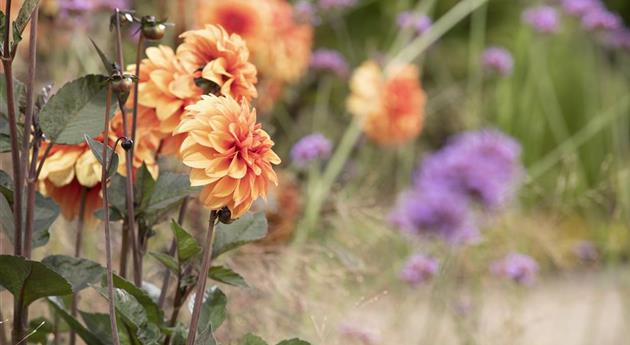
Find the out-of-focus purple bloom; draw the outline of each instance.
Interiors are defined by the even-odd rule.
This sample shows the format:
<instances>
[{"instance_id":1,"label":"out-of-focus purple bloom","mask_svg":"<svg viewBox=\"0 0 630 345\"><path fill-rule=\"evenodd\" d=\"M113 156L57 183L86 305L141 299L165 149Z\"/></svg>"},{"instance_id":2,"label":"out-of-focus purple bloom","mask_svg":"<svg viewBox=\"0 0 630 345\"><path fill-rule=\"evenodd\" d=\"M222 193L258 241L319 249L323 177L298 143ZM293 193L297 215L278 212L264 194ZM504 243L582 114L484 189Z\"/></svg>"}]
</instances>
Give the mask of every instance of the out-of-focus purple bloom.
<instances>
[{"instance_id":1,"label":"out-of-focus purple bloom","mask_svg":"<svg viewBox=\"0 0 630 345\"><path fill-rule=\"evenodd\" d=\"M600 0L563 0L562 5L563 9L569 14L573 16L581 17L593 10L602 8L603 6Z\"/></svg>"},{"instance_id":2,"label":"out-of-focus purple bloom","mask_svg":"<svg viewBox=\"0 0 630 345\"><path fill-rule=\"evenodd\" d=\"M593 262L597 261L599 257L599 253L595 245L589 241L584 240L576 242L572 248L574 255L584 262Z\"/></svg>"},{"instance_id":3,"label":"out-of-focus purple bloom","mask_svg":"<svg viewBox=\"0 0 630 345\"><path fill-rule=\"evenodd\" d=\"M317 9L310 1L306 0L301 0L294 5L294 14L297 21L304 23L309 23L316 26L320 24L321 20L317 13Z\"/></svg>"},{"instance_id":4,"label":"out-of-focus purple bloom","mask_svg":"<svg viewBox=\"0 0 630 345\"><path fill-rule=\"evenodd\" d=\"M433 24L431 18L423 14L416 13L409 11L403 11L398 15L397 19L397 23L400 28L406 30L410 29L415 31L419 35L423 34L429 30Z\"/></svg>"},{"instance_id":5,"label":"out-of-focus purple bloom","mask_svg":"<svg viewBox=\"0 0 630 345\"><path fill-rule=\"evenodd\" d=\"M539 267L537 263L534 259L527 255L519 253L509 253L507 256L500 260L493 262L490 267L491 272L497 276L513 280L515 282L524 285L530 285L534 283L539 270Z\"/></svg>"},{"instance_id":6,"label":"out-of-focus purple bloom","mask_svg":"<svg viewBox=\"0 0 630 345\"><path fill-rule=\"evenodd\" d=\"M371 329L364 327L362 327L354 323L344 322L339 326L339 330L341 334L353 341L358 341L365 345L375 345L381 343L381 340L379 334Z\"/></svg>"},{"instance_id":7,"label":"out-of-focus purple bloom","mask_svg":"<svg viewBox=\"0 0 630 345\"><path fill-rule=\"evenodd\" d=\"M490 47L483 52L482 59L483 66L488 70L492 71L500 75L505 76L511 74L513 67L514 63L513 58L509 51L503 48L499 47Z\"/></svg>"},{"instance_id":8,"label":"out-of-focus purple bloom","mask_svg":"<svg viewBox=\"0 0 630 345\"><path fill-rule=\"evenodd\" d=\"M522 17L523 21L532 27L536 32L547 34L551 33L555 33L558 29L559 25L559 21L558 14L555 8L550 6L536 6L538 7L527 8L523 13Z\"/></svg>"},{"instance_id":9,"label":"out-of-focus purple bloom","mask_svg":"<svg viewBox=\"0 0 630 345\"><path fill-rule=\"evenodd\" d=\"M409 258L407 262L404 266L400 274L400 279L412 286L417 286L431 279L437 272L439 265L436 258L421 254L416 254Z\"/></svg>"},{"instance_id":10,"label":"out-of-focus purple bloom","mask_svg":"<svg viewBox=\"0 0 630 345\"><path fill-rule=\"evenodd\" d=\"M496 209L509 200L518 184L518 180L521 175L520 154L520 145L512 138L496 130L490 129L464 133L452 139L446 147L423 160L421 167L415 174L414 183L419 190L446 190L453 194L459 194L477 201L489 209Z\"/></svg>"},{"instance_id":11,"label":"out-of-focus purple bloom","mask_svg":"<svg viewBox=\"0 0 630 345\"><path fill-rule=\"evenodd\" d=\"M607 31L620 29L622 24L621 18L616 14L609 11L604 8L599 8L587 12L582 18L582 26L586 29L592 31L598 30L602 30Z\"/></svg>"},{"instance_id":12,"label":"out-of-focus purple bloom","mask_svg":"<svg viewBox=\"0 0 630 345\"><path fill-rule=\"evenodd\" d=\"M310 63L310 67L315 70L326 70L330 71L334 73L340 78L346 78L349 74L349 68L345 58L342 54L335 50L325 49L319 49L314 51L311 57Z\"/></svg>"},{"instance_id":13,"label":"out-of-focus purple bloom","mask_svg":"<svg viewBox=\"0 0 630 345\"><path fill-rule=\"evenodd\" d=\"M619 49L630 50L630 30L626 28L621 28L621 29L613 31L606 33L603 39L605 44L614 49Z\"/></svg>"},{"instance_id":14,"label":"out-of-focus purple bloom","mask_svg":"<svg viewBox=\"0 0 630 345\"><path fill-rule=\"evenodd\" d=\"M324 10L343 9L352 7L356 5L357 4L357 0L319 0L319 7Z\"/></svg>"},{"instance_id":15,"label":"out-of-focus purple bloom","mask_svg":"<svg viewBox=\"0 0 630 345\"><path fill-rule=\"evenodd\" d=\"M460 244L472 242L478 239L479 234L474 222L472 214L467 201L461 196L442 189L429 189L421 192L413 190L406 193L400 198L397 204L390 214L390 221L402 231L414 235L434 236L453 244Z\"/></svg>"},{"instance_id":16,"label":"out-of-focus purple bloom","mask_svg":"<svg viewBox=\"0 0 630 345\"><path fill-rule=\"evenodd\" d=\"M300 167L304 167L316 160L323 160L329 158L332 151L332 144L325 136L320 133L315 133L306 136L299 140L292 148L290 154L291 158L296 165Z\"/></svg>"}]
</instances>

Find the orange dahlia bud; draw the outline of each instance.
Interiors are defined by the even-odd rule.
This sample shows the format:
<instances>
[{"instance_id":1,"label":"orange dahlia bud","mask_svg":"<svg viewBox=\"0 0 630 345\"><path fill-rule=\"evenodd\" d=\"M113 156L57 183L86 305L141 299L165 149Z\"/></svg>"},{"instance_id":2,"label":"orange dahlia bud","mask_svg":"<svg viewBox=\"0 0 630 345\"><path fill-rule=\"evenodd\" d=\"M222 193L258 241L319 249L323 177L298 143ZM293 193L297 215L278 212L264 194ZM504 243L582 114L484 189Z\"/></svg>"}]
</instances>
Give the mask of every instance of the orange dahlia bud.
<instances>
[{"instance_id":1,"label":"orange dahlia bud","mask_svg":"<svg viewBox=\"0 0 630 345\"><path fill-rule=\"evenodd\" d=\"M390 73L384 73L375 61L367 61L355 70L350 82L351 94L347 101L347 108L360 122L363 130L368 137L381 145L393 145L402 144L411 140L418 136L422 128L426 98L425 94L420 84L418 71L415 66L409 65L395 69Z\"/></svg>"},{"instance_id":2,"label":"orange dahlia bud","mask_svg":"<svg viewBox=\"0 0 630 345\"><path fill-rule=\"evenodd\" d=\"M277 185L277 177L271 165L280 163L280 159L271 149L274 144L268 135L256 121L256 110L251 108L246 99L239 103L231 97L219 97L211 95L202 97L200 101L188 107L180 125L174 133L179 134L187 134L180 151L184 164L192 168L190 175L191 185L204 186L199 198L206 207L215 210L227 206L230 210L233 218L237 218L246 212L258 197L266 197L268 183L271 182Z\"/></svg>"},{"instance_id":3,"label":"orange dahlia bud","mask_svg":"<svg viewBox=\"0 0 630 345\"><path fill-rule=\"evenodd\" d=\"M258 81L256 67L248 61L250 52L241 37L235 34L228 34L221 26L207 25L204 29L188 31L179 36L185 40L177 49L177 57L188 73L196 79L202 78L218 85L220 95L230 96L238 100L245 99L249 101L258 95L254 84Z\"/></svg>"}]
</instances>

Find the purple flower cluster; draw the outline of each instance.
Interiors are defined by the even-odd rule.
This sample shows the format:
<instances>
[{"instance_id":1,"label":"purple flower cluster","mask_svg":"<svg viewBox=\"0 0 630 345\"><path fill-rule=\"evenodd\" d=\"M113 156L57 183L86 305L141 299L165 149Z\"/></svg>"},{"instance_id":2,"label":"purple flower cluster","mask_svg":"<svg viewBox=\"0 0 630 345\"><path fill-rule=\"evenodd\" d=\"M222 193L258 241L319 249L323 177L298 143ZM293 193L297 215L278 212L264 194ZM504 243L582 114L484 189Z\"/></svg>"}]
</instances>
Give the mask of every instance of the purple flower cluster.
<instances>
[{"instance_id":1,"label":"purple flower cluster","mask_svg":"<svg viewBox=\"0 0 630 345\"><path fill-rule=\"evenodd\" d=\"M512 280L519 284L526 285L530 285L534 283L539 270L539 267L537 263L534 259L527 255L519 253L510 253L502 259L494 262L490 265L490 269L493 274L500 277Z\"/></svg>"},{"instance_id":2,"label":"purple flower cluster","mask_svg":"<svg viewBox=\"0 0 630 345\"><path fill-rule=\"evenodd\" d=\"M549 34L554 33L558 30L559 24L559 17L557 12L555 8L550 6L537 6L525 10L522 15L522 20L527 24L531 26L536 32L544 34Z\"/></svg>"},{"instance_id":3,"label":"purple flower cluster","mask_svg":"<svg viewBox=\"0 0 630 345\"><path fill-rule=\"evenodd\" d=\"M292 147L290 154L291 158L296 165L300 167L305 167L317 160L324 160L330 157L332 150L332 144L325 136L320 133L313 133L302 138Z\"/></svg>"},{"instance_id":4,"label":"purple flower cluster","mask_svg":"<svg viewBox=\"0 0 630 345\"><path fill-rule=\"evenodd\" d=\"M339 10L349 8L354 6L357 4L357 0L319 0L319 7L324 10L330 10L337 9Z\"/></svg>"},{"instance_id":5,"label":"purple flower cluster","mask_svg":"<svg viewBox=\"0 0 630 345\"><path fill-rule=\"evenodd\" d=\"M586 13L582 18L582 24L584 28L590 31L602 30L603 31L610 31L617 30L621 28L622 24L621 18L615 13L611 12L604 8L597 8L599 9L592 10Z\"/></svg>"},{"instance_id":6,"label":"purple flower cluster","mask_svg":"<svg viewBox=\"0 0 630 345\"><path fill-rule=\"evenodd\" d=\"M575 256L584 262L593 262L597 261L599 257L599 253L596 246L590 241L585 240L581 240L574 244L572 250Z\"/></svg>"},{"instance_id":7,"label":"purple flower cluster","mask_svg":"<svg viewBox=\"0 0 630 345\"><path fill-rule=\"evenodd\" d=\"M321 19L317 13L317 9L310 1L306 0L302 0L297 2L294 6L294 14L297 20L298 21L304 23L309 23L316 26L321 23Z\"/></svg>"},{"instance_id":8,"label":"purple flower cluster","mask_svg":"<svg viewBox=\"0 0 630 345\"><path fill-rule=\"evenodd\" d=\"M570 15L578 17L582 17L583 16L590 11L600 7L602 2L598 0L562 0L562 6L565 11Z\"/></svg>"},{"instance_id":9,"label":"purple flower cluster","mask_svg":"<svg viewBox=\"0 0 630 345\"><path fill-rule=\"evenodd\" d=\"M482 63L485 69L491 71L500 75L505 76L511 74L513 67L514 63L513 58L511 54L507 49L500 47L490 47L485 50L482 55Z\"/></svg>"},{"instance_id":10,"label":"purple flower cluster","mask_svg":"<svg viewBox=\"0 0 630 345\"><path fill-rule=\"evenodd\" d=\"M403 11L398 15L397 20L398 27L404 30L413 30L416 34L420 35L426 32L431 28L433 23L430 17L423 14L416 13L409 11Z\"/></svg>"},{"instance_id":11,"label":"purple flower cluster","mask_svg":"<svg viewBox=\"0 0 630 345\"><path fill-rule=\"evenodd\" d=\"M60 12L63 15L83 14L83 13L91 11L104 9L108 10L112 10L116 8L125 9L128 5L128 0L59 0L58 4Z\"/></svg>"},{"instance_id":12,"label":"purple flower cluster","mask_svg":"<svg viewBox=\"0 0 630 345\"><path fill-rule=\"evenodd\" d=\"M312 53L310 63L310 67L315 70L330 71L339 77L345 79L349 74L349 68L348 64L346 60L342 54L335 50L325 49L318 49Z\"/></svg>"},{"instance_id":13,"label":"purple flower cluster","mask_svg":"<svg viewBox=\"0 0 630 345\"><path fill-rule=\"evenodd\" d=\"M404 232L419 235L424 234L436 236L454 244L471 242L479 238L471 206L474 201L486 209L495 210L508 201L515 191L522 169L520 162L520 146L515 140L496 130L487 129L478 131L464 133L452 139L446 147L426 157L414 175L414 183L411 189L403 194L390 215L390 221Z\"/></svg>"},{"instance_id":14,"label":"purple flower cluster","mask_svg":"<svg viewBox=\"0 0 630 345\"><path fill-rule=\"evenodd\" d=\"M432 257L421 254L416 254L409 258L402 270L400 276L403 281L413 286L419 285L431 279L437 272L439 265L437 259Z\"/></svg>"},{"instance_id":15,"label":"purple flower cluster","mask_svg":"<svg viewBox=\"0 0 630 345\"><path fill-rule=\"evenodd\" d=\"M339 330L342 335L348 338L352 341L357 341L365 345L375 345L381 343L381 340L379 334L371 329L370 328L362 327L354 323L344 322L339 326Z\"/></svg>"},{"instance_id":16,"label":"purple flower cluster","mask_svg":"<svg viewBox=\"0 0 630 345\"><path fill-rule=\"evenodd\" d=\"M614 48L630 49L630 30L624 26L621 18L618 14L611 11L607 8L603 1L599 0L563 0L562 5L565 12L570 15L579 18L581 21L582 27L588 31L601 32L606 33L601 37L605 43Z\"/></svg>"}]
</instances>

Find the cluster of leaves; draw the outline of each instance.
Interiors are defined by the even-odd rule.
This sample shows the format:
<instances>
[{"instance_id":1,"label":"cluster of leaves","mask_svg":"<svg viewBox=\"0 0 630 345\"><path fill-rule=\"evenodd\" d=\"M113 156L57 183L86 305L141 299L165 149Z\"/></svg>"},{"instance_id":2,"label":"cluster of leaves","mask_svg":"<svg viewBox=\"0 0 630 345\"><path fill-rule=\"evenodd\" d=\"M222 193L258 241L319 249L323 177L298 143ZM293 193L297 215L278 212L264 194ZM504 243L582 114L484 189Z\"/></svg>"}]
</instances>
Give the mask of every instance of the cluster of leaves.
<instances>
[{"instance_id":1,"label":"cluster of leaves","mask_svg":"<svg viewBox=\"0 0 630 345\"><path fill-rule=\"evenodd\" d=\"M16 296L23 296L22 303L27 306L39 299L45 299L53 312L66 322L68 332L71 328L87 345L110 345L111 339L109 315L79 311L80 319L72 315L68 308L70 296L86 289L93 289L107 300L105 273L105 267L88 259L59 255L48 256L40 262L32 261L20 257L4 255L0 257L0 285ZM149 345L161 343L166 336L170 336L174 345L185 343L187 330L184 324L168 325L155 297L120 276L114 275L115 305L123 344L138 344ZM199 272L202 248L195 238L173 220L171 226L176 243L177 253L175 257L162 253L152 252L152 256L178 277L178 287L188 294L199 277L238 287L248 286L243 277L226 266L213 266L209 272ZM244 244L260 239L266 235L267 222L262 213L254 214L250 213L228 225L222 224L217 225L213 256L217 257ZM227 297L217 285L207 288L196 343L205 345L218 344L213 334L225 320L226 315ZM48 336L52 331L51 322L43 317L31 320L31 326L37 330L28 340L45 344ZM266 344L263 340L253 335L246 335L239 344ZM282 345L303 345L309 343L296 339L281 342Z\"/></svg>"}]
</instances>

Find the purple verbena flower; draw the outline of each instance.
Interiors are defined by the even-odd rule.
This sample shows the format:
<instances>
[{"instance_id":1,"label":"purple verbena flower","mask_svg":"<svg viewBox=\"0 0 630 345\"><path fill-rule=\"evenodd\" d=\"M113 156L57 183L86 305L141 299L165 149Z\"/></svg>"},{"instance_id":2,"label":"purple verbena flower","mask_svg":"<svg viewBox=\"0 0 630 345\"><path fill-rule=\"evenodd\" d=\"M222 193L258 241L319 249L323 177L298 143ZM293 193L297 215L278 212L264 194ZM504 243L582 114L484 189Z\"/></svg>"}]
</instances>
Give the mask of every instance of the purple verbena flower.
<instances>
[{"instance_id":1,"label":"purple verbena flower","mask_svg":"<svg viewBox=\"0 0 630 345\"><path fill-rule=\"evenodd\" d=\"M319 0L319 7L324 10L343 9L352 7L356 5L357 4L357 0Z\"/></svg>"},{"instance_id":2,"label":"purple verbena flower","mask_svg":"<svg viewBox=\"0 0 630 345\"><path fill-rule=\"evenodd\" d=\"M446 190L453 194L461 195L479 202L484 208L495 209L503 205L513 194L522 170L519 159L520 155L520 146L515 140L496 130L490 129L477 131L464 133L452 139L446 147L424 159L420 168L415 174L414 183L419 190Z\"/></svg>"},{"instance_id":3,"label":"purple verbena flower","mask_svg":"<svg viewBox=\"0 0 630 345\"><path fill-rule=\"evenodd\" d=\"M582 25L586 30L593 31L599 30L608 31L616 30L621 28L622 23L621 19L618 15L603 8L600 8L589 11L582 17Z\"/></svg>"},{"instance_id":4,"label":"purple verbena flower","mask_svg":"<svg viewBox=\"0 0 630 345\"><path fill-rule=\"evenodd\" d=\"M536 7L529 8L524 11L522 16L522 20L533 28L533 29L539 33L549 34L550 33L555 33L558 29L559 25L559 21L558 14L555 8L550 6L538 6Z\"/></svg>"},{"instance_id":5,"label":"purple verbena flower","mask_svg":"<svg viewBox=\"0 0 630 345\"><path fill-rule=\"evenodd\" d=\"M491 272L497 276L512 280L519 284L526 285L530 285L534 283L539 270L539 267L537 263L534 259L527 255L519 253L509 253L507 256L500 260L493 262L490 267Z\"/></svg>"},{"instance_id":6,"label":"purple verbena flower","mask_svg":"<svg viewBox=\"0 0 630 345\"><path fill-rule=\"evenodd\" d=\"M605 44L611 48L615 49L619 49L630 50L630 30L627 28L620 28L622 29L612 31L605 34L603 38Z\"/></svg>"},{"instance_id":7,"label":"purple verbena flower","mask_svg":"<svg viewBox=\"0 0 630 345\"><path fill-rule=\"evenodd\" d=\"M398 15L397 19L397 23L400 28L406 30L414 30L416 34L420 35L428 31L432 26L432 22L431 18L423 14L420 14L409 11L403 11Z\"/></svg>"},{"instance_id":8,"label":"purple verbena flower","mask_svg":"<svg viewBox=\"0 0 630 345\"><path fill-rule=\"evenodd\" d=\"M304 167L316 160L323 160L329 158L332 151L332 144L325 136L320 133L313 133L302 138L292 147L290 154L291 158L296 165L300 167Z\"/></svg>"},{"instance_id":9,"label":"purple verbena flower","mask_svg":"<svg viewBox=\"0 0 630 345\"><path fill-rule=\"evenodd\" d=\"M339 330L342 335L346 337L351 339L351 341L358 341L362 344L367 345L375 345L380 343L381 341L379 334L371 329L370 328L362 327L357 324L348 322L344 322L339 326Z\"/></svg>"},{"instance_id":10,"label":"purple verbena flower","mask_svg":"<svg viewBox=\"0 0 630 345\"><path fill-rule=\"evenodd\" d=\"M407 262L404 266L400 274L400 279L412 286L417 286L431 279L437 272L439 265L437 259L423 254L416 254L409 258Z\"/></svg>"},{"instance_id":11,"label":"purple verbena flower","mask_svg":"<svg viewBox=\"0 0 630 345\"><path fill-rule=\"evenodd\" d=\"M594 262L598 260L599 254L597 248L591 241L581 240L574 244L572 250L575 256L579 258L582 262Z\"/></svg>"},{"instance_id":12,"label":"purple verbena flower","mask_svg":"<svg viewBox=\"0 0 630 345\"><path fill-rule=\"evenodd\" d=\"M414 235L436 237L453 244L460 244L472 242L478 239L479 234L474 222L471 211L467 202L462 196L452 193L447 190L437 189L433 190L425 190L421 192L414 190L409 191L402 196L390 214L390 220L403 232Z\"/></svg>"},{"instance_id":13,"label":"purple verbena flower","mask_svg":"<svg viewBox=\"0 0 630 345\"><path fill-rule=\"evenodd\" d=\"M304 23L309 23L316 26L320 24L321 20L318 15L316 7L308 0L302 0L297 2L294 6L294 15L297 21Z\"/></svg>"},{"instance_id":14,"label":"purple verbena flower","mask_svg":"<svg viewBox=\"0 0 630 345\"><path fill-rule=\"evenodd\" d=\"M310 67L315 70L325 70L330 71L334 73L340 78L346 78L349 74L349 68L345 58L342 54L335 50L325 49L319 49L314 51L311 57L310 63Z\"/></svg>"},{"instance_id":15,"label":"purple verbena flower","mask_svg":"<svg viewBox=\"0 0 630 345\"><path fill-rule=\"evenodd\" d=\"M562 6L565 11L570 15L578 17L582 17L583 16L592 10L598 9L604 7L600 0L562 0Z\"/></svg>"},{"instance_id":16,"label":"purple verbena flower","mask_svg":"<svg viewBox=\"0 0 630 345\"><path fill-rule=\"evenodd\" d=\"M507 49L499 47L490 47L483 52L482 59L483 66L488 70L504 76L511 74L514 64L513 57Z\"/></svg>"}]
</instances>

